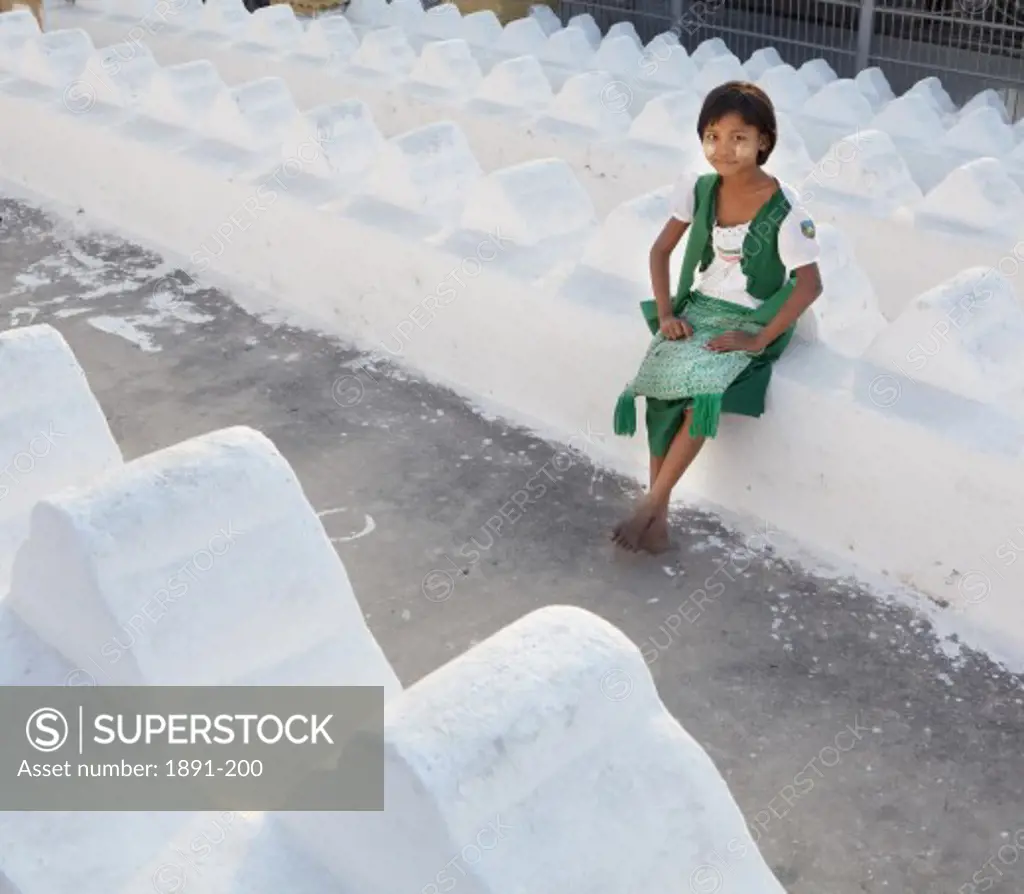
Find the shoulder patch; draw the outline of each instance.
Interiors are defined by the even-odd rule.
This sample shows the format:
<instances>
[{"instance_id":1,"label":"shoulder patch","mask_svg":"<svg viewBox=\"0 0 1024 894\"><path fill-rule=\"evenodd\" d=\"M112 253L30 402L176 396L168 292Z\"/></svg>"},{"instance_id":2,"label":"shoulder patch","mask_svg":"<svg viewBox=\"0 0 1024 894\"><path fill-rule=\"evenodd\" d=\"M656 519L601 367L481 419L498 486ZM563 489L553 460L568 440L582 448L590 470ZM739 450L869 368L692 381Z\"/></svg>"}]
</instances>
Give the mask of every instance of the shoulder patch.
<instances>
[{"instance_id":1,"label":"shoulder patch","mask_svg":"<svg viewBox=\"0 0 1024 894\"><path fill-rule=\"evenodd\" d=\"M800 222L800 230L805 237L809 239L814 239L816 235L816 229L814 223L811 219L806 219Z\"/></svg>"}]
</instances>

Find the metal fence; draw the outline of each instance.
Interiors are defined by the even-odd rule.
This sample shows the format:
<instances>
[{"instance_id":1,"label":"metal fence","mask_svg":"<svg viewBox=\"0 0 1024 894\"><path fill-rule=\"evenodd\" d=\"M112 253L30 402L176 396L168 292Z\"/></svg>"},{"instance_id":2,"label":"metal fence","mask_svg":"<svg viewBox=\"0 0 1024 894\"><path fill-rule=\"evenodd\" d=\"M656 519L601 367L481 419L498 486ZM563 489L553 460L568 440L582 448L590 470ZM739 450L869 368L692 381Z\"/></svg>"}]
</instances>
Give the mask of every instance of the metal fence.
<instances>
[{"instance_id":1,"label":"metal fence","mask_svg":"<svg viewBox=\"0 0 1024 894\"><path fill-rule=\"evenodd\" d=\"M591 13L603 31L616 21L631 21L645 41L662 31L674 29L689 52L710 37L720 37L743 62L757 49L774 46L786 62L796 67L814 58L824 58L840 77L850 77L872 65L882 69L897 95L924 77L937 76L953 100L961 105L986 87L998 91L1013 119L1024 118L1024 0L596 0L563 0L561 7L563 22L580 13Z\"/></svg>"}]
</instances>

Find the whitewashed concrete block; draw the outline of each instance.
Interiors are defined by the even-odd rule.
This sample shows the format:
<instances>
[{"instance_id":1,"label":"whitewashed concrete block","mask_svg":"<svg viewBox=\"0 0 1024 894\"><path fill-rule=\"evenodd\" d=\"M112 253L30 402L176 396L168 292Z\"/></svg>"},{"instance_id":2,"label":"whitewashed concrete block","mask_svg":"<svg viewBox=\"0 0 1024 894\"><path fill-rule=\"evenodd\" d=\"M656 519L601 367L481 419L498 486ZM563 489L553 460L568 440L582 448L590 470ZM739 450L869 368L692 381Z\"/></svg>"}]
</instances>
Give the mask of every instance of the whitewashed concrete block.
<instances>
[{"instance_id":1,"label":"whitewashed concrete block","mask_svg":"<svg viewBox=\"0 0 1024 894\"><path fill-rule=\"evenodd\" d=\"M452 2L442 2L428 9L420 27L422 35L433 40L448 40L462 37L463 18L459 8Z\"/></svg>"},{"instance_id":2,"label":"whitewashed concrete block","mask_svg":"<svg viewBox=\"0 0 1024 894\"><path fill-rule=\"evenodd\" d=\"M969 100L957 113L957 118L961 119L965 116L971 114L975 109L987 107L993 109L1004 123L1010 124L1010 117L1005 103L995 90L989 88L981 91Z\"/></svg>"},{"instance_id":3,"label":"whitewashed concrete block","mask_svg":"<svg viewBox=\"0 0 1024 894\"><path fill-rule=\"evenodd\" d=\"M17 50L27 41L40 36L39 23L28 9L17 9L0 15L0 72L13 70L15 66L15 61L19 54Z\"/></svg>"},{"instance_id":4,"label":"whitewashed concrete block","mask_svg":"<svg viewBox=\"0 0 1024 894\"><path fill-rule=\"evenodd\" d=\"M861 71L855 76L854 81L874 110L880 110L888 103L894 99L894 94L888 81L881 69L877 67L871 67Z\"/></svg>"},{"instance_id":5,"label":"whitewashed concrete block","mask_svg":"<svg viewBox=\"0 0 1024 894\"><path fill-rule=\"evenodd\" d=\"M358 49L352 57L352 64L376 73L401 78L406 77L415 64L417 56L404 31L393 25L365 33Z\"/></svg>"},{"instance_id":6,"label":"whitewashed concrete block","mask_svg":"<svg viewBox=\"0 0 1024 894\"><path fill-rule=\"evenodd\" d=\"M656 37L643 52L640 64L639 79L652 85L663 85L667 89L684 89L693 90L699 74L697 67L681 46L667 41L658 41Z\"/></svg>"},{"instance_id":7,"label":"whitewashed concrete block","mask_svg":"<svg viewBox=\"0 0 1024 894\"><path fill-rule=\"evenodd\" d=\"M715 55L702 65L695 86L697 92L705 94L724 83L731 81L744 81L748 80L747 76L739 59L731 53Z\"/></svg>"},{"instance_id":8,"label":"whitewashed concrete block","mask_svg":"<svg viewBox=\"0 0 1024 894\"><path fill-rule=\"evenodd\" d=\"M489 48L496 46L503 32L501 23L494 11L489 9L485 9L468 14L462 18L462 35L469 44L476 47Z\"/></svg>"},{"instance_id":9,"label":"whitewashed concrete block","mask_svg":"<svg viewBox=\"0 0 1024 894\"><path fill-rule=\"evenodd\" d=\"M802 65L799 69L800 74L813 94L818 92L829 83L837 79L837 74L825 60L819 58L810 60Z\"/></svg>"},{"instance_id":10,"label":"whitewashed concrete block","mask_svg":"<svg viewBox=\"0 0 1024 894\"><path fill-rule=\"evenodd\" d=\"M851 132L867 125L874 116L873 108L852 79L839 79L830 82L807 100L801 111L804 116L839 127L849 128Z\"/></svg>"},{"instance_id":11,"label":"whitewashed concrete block","mask_svg":"<svg viewBox=\"0 0 1024 894\"><path fill-rule=\"evenodd\" d=\"M540 58L545 62L561 65L566 68L578 70L588 67L592 67L595 55L594 49L581 28L565 28L554 32L547 40L542 50Z\"/></svg>"},{"instance_id":12,"label":"whitewashed concrete block","mask_svg":"<svg viewBox=\"0 0 1024 894\"><path fill-rule=\"evenodd\" d=\"M534 16L513 20L504 26L502 36L494 45L496 50L501 53L510 56L528 55L540 56L548 37Z\"/></svg>"},{"instance_id":13,"label":"whitewashed concrete block","mask_svg":"<svg viewBox=\"0 0 1024 894\"><path fill-rule=\"evenodd\" d=\"M264 47L286 52L295 48L304 35L304 29L289 4L276 4L257 9L252 12L247 26L243 34L244 39Z\"/></svg>"},{"instance_id":14,"label":"whitewashed concrete block","mask_svg":"<svg viewBox=\"0 0 1024 894\"><path fill-rule=\"evenodd\" d=\"M590 68L607 71L620 76L634 77L639 73L642 60L642 48L630 34L620 34L613 36L609 33L602 42L599 48L590 61Z\"/></svg>"},{"instance_id":15,"label":"whitewashed concrete block","mask_svg":"<svg viewBox=\"0 0 1024 894\"><path fill-rule=\"evenodd\" d=\"M755 82L768 95L777 109L790 112L798 112L810 98L811 91L806 82L792 66L785 64L780 64L764 71Z\"/></svg>"},{"instance_id":16,"label":"whitewashed concrete block","mask_svg":"<svg viewBox=\"0 0 1024 894\"><path fill-rule=\"evenodd\" d=\"M897 139L936 143L944 139L946 132L942 119L934 103L927 97L919 93L907 93L886 104L869 124L870 129L882 131Z\"/></svg>"},{"instance_id":17,"label":"whitewashed concrete block","mask_svg":"<svg viewBox=\"0 0 1024 894\"><path fill-rule=\"evenodd\" d=\"M9 600L16 613L48 643L102 683L133 685L231 685L335 641L343 651L349 685L384 685L390 694L398 690L397 679L367 627L345 571L291 467L267 438L252 429L235 427L194 438L133 461L85 486L58 493L40 502L32 513L31 534L16 558Z\"/></svg>"},{"instance_id":18,"label":"whitewashed concrete block","mask_svg":"<svg viewBox=\"0 0 1024 894\"><path fill-rule=\"evenodd\" d=\"M754 52L744 65L745 70L749 79L756 82L769 70L784 64L784 61L774 47L766 47Z\"/></svg>"},{"instance_id":19,"label":"whitewashed concrete block","mask_svg":"<svg viewBox=\"0 0 1024 894\"><path fill-rule=\"evenodd\" d=\"M376 198L412 212L439 219L447 219L460 213L470 190L483 172L462 131L451 121L440 121L409 131L386 142L367 179L367 192Z\"/></svg>"},{"instance_id":20,"label":"whitewashed concrete block","mask_svg":"<svg viewBox=\"0 0 1024 894\"><path fill-rule=\"evenodd\" d=\"M572 167L561 158L535 160L495 171L477 181L471 189L461 220L462 228L485 233L499 232L515 245L532 246L549 240L581 232L596 224L595 208L587 192L577 179Z\"/></svg>"},{"instance_id":21,"label":"whitewashed concrete block","mask_svg":"<svg viewBox=\"0 0 1024 894\"><path fill-rule=\"evenodd\" d=\"M551 85L538 59L531 55L524 55L500 62L493 67L478 88L476 98L483 101L512 109L521 109L537 111L547 107L555 96Z\"/></svg>"},{"instance_id":22,"label":"whitewashed concrete block","mask_svg":"<svg viewBox=\"0 0 1024 894\"><path fill-rule=\"evenodd\" d=\"M676 149L684 150L698 139L696 127L702 101L698 94L688 91L672 91L655 97L648 102L633 121L628 132L630 138Z\"/></svg>"},{"instance_id":23,"label":"whitewashed concrete block","mask_svg":"<svg viewBox=\"0 0 1024 894\"><path fill-rule=\"evenodd\" d=\"M715 37L704 40L691 54L691 59L698 68L702 68L711 60L719 56L732 55L727 46L721 38Z\"/></svg>"},{"instance_id":24,"label":"whitewashed concrete block","mask_svg":"<svg viewBox=\"0 0 1024 894\"><path fill-rule=\"evenodd\" d=\"M880 216L888 216L898 208L916 206L924 197L902 156L887 134L876 130L864 130L836 142L815 166L811 176L818 191L818 198L833 202L839 201Z\"/></svg>"},{"instance_id":25,"label":"whitewashed concrete block","mask_svg":"<svg viewBox=\"0 0 1024 894\"><path fill-rule=\"evenodd\" d=\"M542 28L548 36L552 35L563 28L560 19L551 7L545 4L532 4L529 10L529 16L537 19Z\"/></svg>"},{"instance_id":26,"label":"whitewashed concrete block","mask_svg":"<svg viewBox=\"0 0 1024 894\"><path fill-rule=\"evenodd\" d=\"M220 0L220 2L208 2L204 5L199 18L199 24L200 28L228 38L239 39L244 35L251 21L251 14L240 0Z\"/></svg>"},{"instance_id":27,"label":"whitewashed concrete block","mask_svg":"<svg viewBox=\"0 0 1024 894\"><path fill-rule=\"evenodd\" d=\"M149 83L147 92L140 100L139 109L142 114L160 121L183 128L197 127L206 119L215 101L228 93L228 87L213 64L207 60L198 60L159 68Z\"/></svg>"},{"instance_id":28,"label":"whitewashed concrete block","mask_svg":"<svg viewBox=\"0 0 1024 894\"><path fill-rule=\"evenodd\" d=\"M371 166L383 149L386 141L377 127L369 106L361 100L355 99L335 104L318 106L301 114L285 134L281 150L282 160L297 158L306 172L354 187L357 181Z\"/></svg>"},{"instance_id":29,"label":"whitewashed concrete block","mask_svg":"<svg viewBox=\"0 0 1024 894\"><path fill-rule=\"evenodd\" d=\"M922 222L933 221L943 223L946 227L974 233L987 233L1005 240L1019 231L1024 221L1024 193L1011 177L1002 163L995 158L980 158L956 168L937 186L927 193L917 210L917 219Z\"/></svg>"},{"instance_id":30,"label":"whitewashed concrete block","mask_svg":"<svg viewBox=\"0 0 1024 894\"><path fill-rule=\"evenodd\" d=\"M455 98L469 98L479 87L483 79L482 72L466 41L461 39L433 41L425 45L409 77L411 84L426 86Z\"/></svg>"},{"instance_id":31,"label":"whitewashed concrete block","mask_svg":"<svg viewBox=\"0 0 1024 894\"><path fill-rule=\"evenodd\" d=\"M920 79L906 93L918 93L931 99L940 113L944 115L954 115L957 110L956 106L938 78L933 76Z\"/></svg>"},{"instance_id":32,"label":"whitewashed concrete block","mask_svg":"<svg viewBox=\"0 0 1024 894\"><path fill-rule=\"evenodd\" d=\"M121 107L135 106L143 101L161 68L146 45L136 42L124 42L100 48L87 63L80 77L89 88L94 99L99 102Z\"/></svg>"},{"instance_id":33,"label":"whitewashed concrete block","mask_svg":"<svg viewBox=\"0 0 1024 894\"><path fill-rule=\"evenodd\" d=\"M28 534L30 512L38 500L65 487L85 484L91 479L122 464L122 455L109 429L103 411L88 385L84 372L61 334L46 324L8 330L0 334L0 383L6 396L0 411L0 585L6 585L15 552Z\"/></svg>"},{"instance_id":34,"label":"whitewashed concrete block","mask_svg":"<svg viewBox=\"0 0 1024 894\"><path fill-rule=\"evenodd\" d=\"M529 614L413 685L386 706L384 722L387 759L386 811L368 814L281 813L274 819L291 829L299 843L334 874L342 888L371 894L448 889L456 878L452 861L472 846L473 856L460 862L457 886L469 894L497 894L512 891L587 891L593 894L676 890L680 879L691 879L731 842L743 853L719 879L721 894L785 894L751 838L742 814L712 759L664 708L639 649L616 628L591 613L574 607L551 606ZM589 820L583 829L571 821L581 811ZM584 858L566 859L572 847L583 848ZM400 852L402 860L382 858Z\"/></svg>"},{"instance_id":35,"label":"whitewashed concrete block","mask_svg":"<svg viewBox=\"0 0 1024 894\"><path fill-rule=\"evenodd\" d=\"M342 16L330 16L316 19L310 22L294 48L296 53L330 61L346 62L351 59L358 48L360 41L348 20Z\"/></svg>"},{"instance_id":36,"label":"whitewashed concrete block","mask_svg":"<svg viewBox=\"0 0 1024 894\"><path fill-rule=\"evenodd\" d=\"M204 131L207 136L247 150L259 150L279 146L285 132L299 115L298 109L285 81L278 77L265 77L239 85L219 95L212 104L205 120Z\"/></svg>"},{"instance_id":37,"label":"whitewashed concrete block","mask_svg":"<svg viewBox=\"0 0 1024 894\"><path fill-rule=\"evenodd\" d=\"M971 111L960 116L941 141L942 146L970 155L996 157L1000 157L1010 153L1014 149L1015 141L1012 129L997 110L987 105L980 105Z\"/></svg>"},{"instance_id":38,"label":"whitewashed concrete block","mask_svg":"<svg viewBox=\"0 0 1024 894\"><path fill-rule=\"evenodd\" d=\"M67 29L46 33L22 43L19 54L16 75L28 81L57 89L62 89L79 77L95 54L95 48L87 32L82 29Z\"/></svg>"},{"instance_id":39,"label":"whitewashed concrete block","mask_svg":"<svg viewBox=\"0 0 1024 894\"><path fill-rule=\"evenodd\" d=\"M630 39L638 49L642 49L643 45L635 26L632 22L623 20L613 23L609 28L603 39L602 43L622 37L626 37Z\"/></svg>"},{"instance_id":40,"label":"whitewashed concrete block","mask_svg":"<svg viewBox=\"0 0 1024 894\"><path fill-rule=\"evenodd\" d=\"M356 24L369 27L379 26L385 23L389 16L390 4L385 0L352 0L344 13L349 21Z\"/></svg>"},{"instance_id":41,"label":"whitewashed concrete block","mask_svg":"<svg viewBox=\"0 0 1024 894\"><path fill-rule=\"evenodd\" d=\"M965 270L916 298L876 339L865 354L867 359L912 379L982 403L996 404L1015 395L1018 403L1024 386L1024 367L1020 362L1019 346L1024 335L1024 308L1010 279L995 268L977 267Z\"/></svg>"},{"instance_id":42,"label":"whitewashed concrete block","mask_svg":"<svg viewBox=\"0 0 1024 894\"><path fill-rule=\"evenodd\" d=\"M560 92L555 96L548 109L548 114L551 118L589 129L602 136L609 137L625 135L632 122L628 107L628 93L623 92L621 83L610 73L603 71L588 71L573 76L565 84Z\"/></svg>"},{"instance_id":43,"label":"whitewashed concrete block","mask_svg":"<svg viewBox=\"0 0 1024 894\"><path fill-rule=\"evenodd\" d=\"M565 27L570 28L576 28L581 30L587 38L592 47L596 50L600 45L602 41L602 33L593 16L589 13L583 13L572 16Z\"/></svg>"},{"instance_id":44,"label":"whitewashed concrete block","mask_svg":"<svg viewBox=\"0 0 1024 894\"><path fill-rule=\"evenodd\" d=\"M423 6L421 0L392 0L387 9L386 23L391 26L398 27L410 35L418 33L422 27L426 16L426 11Z\"/></svg>"},{"instance_id":45,"label":"whitewashed concrete block","mask_svg":"<svg viewBox=\"0 0 1024 894\"><path fill-rule=\"evenodd\" d=\"M650 248L671 214L669 198L674 187L666 186L629 200L611 211L585 249L581 262L585 266L647 288L650 282L649 261Z\"/></svg>"}]
</instances>

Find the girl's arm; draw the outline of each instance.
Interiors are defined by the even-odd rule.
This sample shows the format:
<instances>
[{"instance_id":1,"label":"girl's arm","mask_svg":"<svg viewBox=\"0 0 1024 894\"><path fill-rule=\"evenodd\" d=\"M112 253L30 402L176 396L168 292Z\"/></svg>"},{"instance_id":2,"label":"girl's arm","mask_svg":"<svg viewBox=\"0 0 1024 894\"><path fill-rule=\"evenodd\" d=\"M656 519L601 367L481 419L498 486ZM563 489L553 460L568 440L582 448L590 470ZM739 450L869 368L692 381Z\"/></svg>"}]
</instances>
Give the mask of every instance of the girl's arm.
<instances>
[{"instance_id":1,"label":"girl's arm","mask_svg":"<svg viewBox=\"0 0 1024 894\"><path fill-rule=\"evenodd\" d=\"M649 261L652 288L663 333L670 338L692 335L692 328L683 320L678 320L674 317L670 281L670 260L672 253L679 243L689 227L689 223L672 216L665 225L650 250ZM681 335L673 333L680 327L682 331Z\"/></svg>"},{"instance_id":2,"label":"girl's arm","mask_svg":"<svg viewBox=\"0 0 1024 894\"><path fill-rule=\"evenodd\" d=\"M822 294L822 286L819 269L817 263L812 263L799 268L794 271L796 282L791 294L775 316L761 331L756 338L758 351L763 350L795 323L801 315Z\"/></svg>"}]
</instances>

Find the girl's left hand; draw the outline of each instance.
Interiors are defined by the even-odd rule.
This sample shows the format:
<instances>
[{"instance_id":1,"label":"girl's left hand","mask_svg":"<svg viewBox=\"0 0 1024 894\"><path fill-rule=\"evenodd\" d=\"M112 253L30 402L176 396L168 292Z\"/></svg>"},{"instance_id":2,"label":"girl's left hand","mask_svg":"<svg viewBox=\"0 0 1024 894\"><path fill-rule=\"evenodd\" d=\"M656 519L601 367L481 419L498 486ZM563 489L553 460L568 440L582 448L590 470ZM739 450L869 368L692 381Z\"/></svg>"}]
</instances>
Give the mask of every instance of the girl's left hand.
<instances>
[{"instance_id":1,"label":"girl's left hand","mask_svg":"<svg viewBox=\"0 0 1024 894\"><path fill-rule=\"evenodd\" d=\"M716 337L708 342L706 349L717 352L726 352L741 351L751 353L758 353L766 347L762 342L759 336L752 335L739 331L730 331Z\"/></svg>"}]
</instances>

